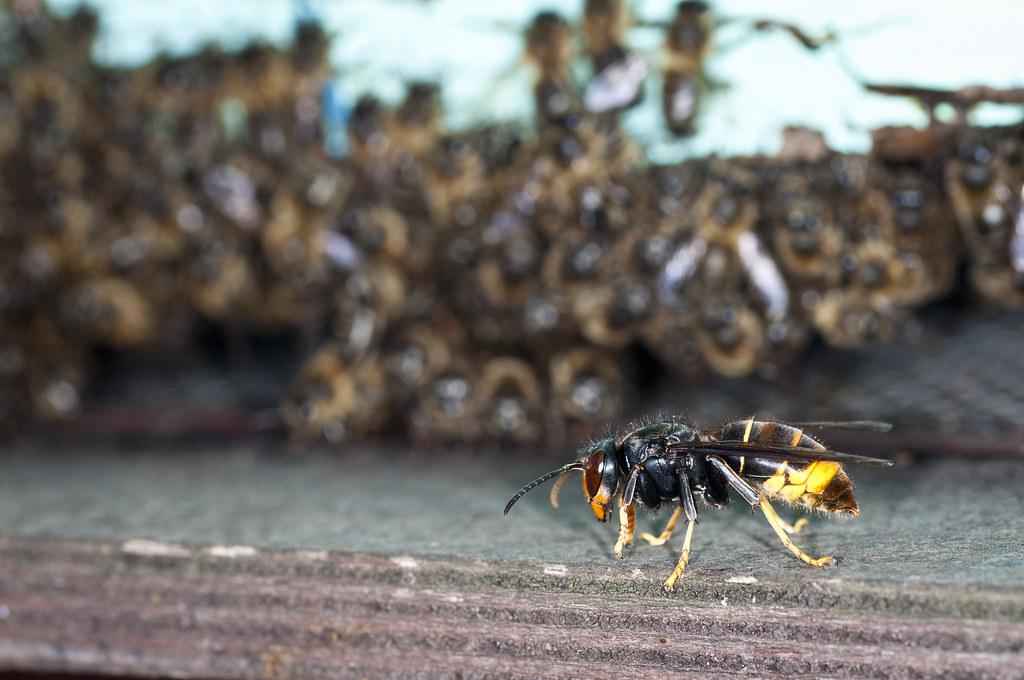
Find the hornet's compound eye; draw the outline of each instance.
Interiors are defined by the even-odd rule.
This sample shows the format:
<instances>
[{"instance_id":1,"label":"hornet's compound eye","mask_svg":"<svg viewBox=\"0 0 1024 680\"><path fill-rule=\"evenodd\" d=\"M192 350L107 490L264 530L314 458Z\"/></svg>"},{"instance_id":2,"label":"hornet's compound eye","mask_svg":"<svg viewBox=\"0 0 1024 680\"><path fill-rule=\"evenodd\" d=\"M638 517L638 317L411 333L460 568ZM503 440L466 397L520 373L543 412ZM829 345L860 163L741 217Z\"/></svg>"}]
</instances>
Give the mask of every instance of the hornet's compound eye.
<instances>
[{"instance_id":1,"label":"hornet's compound eye","mask_svg":"<svg viewBox=\"0 0 1024 680\"><path fill-rule=\"evenodd\" d=\"M589 499L597 496L601 486L603 475L603 467L605 460L605 453L602 451L598 451L589 456L584 462L583 479L584 489Z\"/></svg>"}]
</instances>

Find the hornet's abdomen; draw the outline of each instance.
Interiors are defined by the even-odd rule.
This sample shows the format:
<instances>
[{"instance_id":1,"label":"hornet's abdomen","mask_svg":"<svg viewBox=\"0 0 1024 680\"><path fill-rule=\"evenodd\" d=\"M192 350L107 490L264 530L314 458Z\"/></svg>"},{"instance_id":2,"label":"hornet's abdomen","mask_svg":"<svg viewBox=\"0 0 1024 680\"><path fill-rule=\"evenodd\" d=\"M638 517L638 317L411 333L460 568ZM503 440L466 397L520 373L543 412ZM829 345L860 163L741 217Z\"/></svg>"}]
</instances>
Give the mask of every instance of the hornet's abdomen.
<instances>
[{"instance_id":1,"label":"hornet's abdomen","mask_svg":"<svg viewBox=\"0 0 1024 680\"><path fill-rule=\"evenodd\" d=\"M759 484L766 497L827 512L834 512L857 516L859 512L851 481L839 463L829 461L789 462L751 456L732 456L726 456L726 462L743 477ZM815 450L825 450L824 446L797 427L780 423L750 420L729 423L723 428L722 441L737 441L792 446Z\"/></svg>"}]
</instances>

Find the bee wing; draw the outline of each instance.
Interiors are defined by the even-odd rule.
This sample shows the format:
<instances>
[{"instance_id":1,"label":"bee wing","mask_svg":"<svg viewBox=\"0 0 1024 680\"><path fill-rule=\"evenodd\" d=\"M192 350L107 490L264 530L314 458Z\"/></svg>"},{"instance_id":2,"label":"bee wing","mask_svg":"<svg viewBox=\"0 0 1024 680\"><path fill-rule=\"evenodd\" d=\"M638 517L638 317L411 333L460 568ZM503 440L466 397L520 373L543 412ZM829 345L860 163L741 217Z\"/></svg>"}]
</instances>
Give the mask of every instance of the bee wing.
<instances>
[{"instance_id":1,"label":"bee wing","mask_svg":"<svg viewBox=\"0 0 1024 680\"><path fill-rule=\"evenodd\" d=\"M830 450L819 450L809 448L767 444L756 442L724 441L710 441L708 442L681 442L669 445L666 450L669 455L702 454L707 455L735 454L790 461L828 461L875 466L891 466L893 462L886 459L874 458Z\"/></svg>"}]
</instances>

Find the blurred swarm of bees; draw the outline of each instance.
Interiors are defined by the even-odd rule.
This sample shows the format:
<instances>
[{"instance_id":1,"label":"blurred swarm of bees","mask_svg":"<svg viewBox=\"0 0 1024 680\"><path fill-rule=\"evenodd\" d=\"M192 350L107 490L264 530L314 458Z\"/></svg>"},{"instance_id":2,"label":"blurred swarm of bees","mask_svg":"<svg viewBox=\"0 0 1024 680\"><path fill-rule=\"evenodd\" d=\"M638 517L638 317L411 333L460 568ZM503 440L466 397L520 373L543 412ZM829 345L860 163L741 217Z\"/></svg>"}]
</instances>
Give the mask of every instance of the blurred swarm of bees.
<instances>
[{"instance_id":1,"label":"blurred swarm of bees","mask_svg":"<svg viewBox=\"0 0 1024 680\"><path fill-rule=\"evenodd\" d=\"M328 35L315 23L300 23L288 48L256 43L232 53L213 47L128 70L96 66L89 56L99 23L87 8L58 18L34 0L7 3L0 92L0 430L67 416L80 408L96 349L162 353L186 350L195 319L240 333L295 332L315 347L283 399L282 417L297 439L340 443L400 430L423 442L496 441L520 445L612 420L662 372L692 381L709 375L778 377L793 369L801 353L816 337L837 348L861 348L895 339L916 310L966 285L987 303L1017 307L1024 305L1024 126L979 128L960 123L878 131L870 155L835 154L810 130L789 130L777 157L692 159L672 166L651 166L618 124L618 115L641 100L653 75L625 38L630 21L621 2L587 0L579 28L552 12L539 13L524 33L524 55L534 70L535 126L496 124L456 133L444 129L438 85L413 82L397 107L365 95L350 107L347 158L333 158L325 151L323 91L331 76ZM711 47L715 22L707 4L683 1L667 23L660 77L664 124L673 135L693 134L707 90L702 64ZM582 57L591 65L587 82L576 82Z\"/></svg>"}]
</instances>

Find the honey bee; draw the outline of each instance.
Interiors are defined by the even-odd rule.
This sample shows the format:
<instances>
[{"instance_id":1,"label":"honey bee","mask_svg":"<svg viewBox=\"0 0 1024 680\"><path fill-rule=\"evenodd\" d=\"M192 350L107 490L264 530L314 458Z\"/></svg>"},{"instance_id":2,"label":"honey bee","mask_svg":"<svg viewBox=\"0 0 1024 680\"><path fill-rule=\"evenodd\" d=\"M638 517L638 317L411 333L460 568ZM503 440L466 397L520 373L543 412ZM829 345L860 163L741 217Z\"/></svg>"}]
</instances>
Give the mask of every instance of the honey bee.
<instances>
[{"instance_id":1,"label":"honey bee","mask_svg":"<svg viewBox=\"0 0 1024 680\"><path fill-rule=\"evenodd\" d=\"M400 269L388 263L381 262L352 272L346 278L333 305L331 322L333 335L343 346L343 356L351 358L374 352L389 330L401 319L406 301L407 283Z\"/></svg>"},{"instance_id":2,"label":"honey bee","mask_svg":"<svg viewBox=\"0 0 1024 680\"><path fill-rule=\"evenodd\" d=\"M413 81L408 84L405 98L399 106L394 115L394 125L392 133L395 145L413 158L419 158L432 148L440 135L441 121L440 89L437 84L423 81Z\"/></svg>"},{"instance_id":3,"label":"honey bee","mask_svg":"<svg viewBox=\"0 0 1024 680\"><path fill-rule=\"evenodd\" d=\"M410 417L410 431L414 439L430 444L476 441L481 435L483 426L480 416L484 403L482 399L479 368L472 360L461 356L453 356L452 360L437 372L436 376L421 387Z\"/></svg>"},{"instance_id":4,"label":"honey bee","mask_svg":"<svg viewBox=\"0 0 1024 680\"><path fill-rule=\"evenodd\" d=\"M542 272L543 281L548 288L570 295L574 295L595 285L600 281L602 272L613 255L611 239L607 235L581 230L567 231L552 244L545 255Z\"/></svg>"},{"instance_id":5,"label":"honey bee","mask_svg":"<svg viewBox=\"0 0 1024 680\"><path fill-rule=\"evenodd\" d=\"M370 176L377 175L376 169L384 165L386 155L389 151L390 142L387 132L387 113L382 102L378 98L371 95L364 95L356 101L348 121L347 129L349 156L356 169Z\"/></svg>"},{"instance_id":6,"label":"honey bee","mask_svg":"<svg viewBox=\"0 0 1024 680\"><path fill-rule=\"evenodd\" d=\"M677 137L687 137L696 133L696 125L709 93L722 87L708 75L705 62L714 48L715 37L721 27L731 24L738 25L748 33L779 29L791 36L806 49L815 50L835 40L836 36L828 34L819 38L810 35L796 25L772 19L750 20L716 16L709 3L699 0L683 0L676 5L675 12L669 22L643 21L639 25L660 28L665 31L662 62L662 88L661 97L662 119L669 131Z\"/></svg>"},{"instance_id":7,"label":"honey bee","mask_svg":"<svg viewBox=\"0 0 1024 680\"><path fill-rule=\"evenodd\" d=\"M404 407L422 389L453 361L456 352L463 352L465 348L465 334L457 320L449 314L435 314L433 319L446 318L446 323L435 324L420 322L402 324L385 342L385 365L397 402Z\"/></svg>"},{"instance_id":8,"label":"honey bee","mask_svg":"<svg viewBox=\"0 0 1024 680\"><path fill-rule=\"evenodd\" d=\"M405 216L390 206L382 203L355 204L348 207L336 224L336 231L346 237L357 250L362 262L385 262L397 267L403 265L409 257L410 237L410 226Z\"/></svg>"},{"instance_id":9,"label":"honey bee","mask_svg":"<svg viewBox=\"0 0 1024 680\"><path fill-rule=\"evenodd\" d=\"M643 86L647 71L647 64L642 56L629 50L625 44L625 35L630 23L626 3L622 0L586 0L582 21L582 31L591 63L593 75L583 91L583 102L587 111L594 114L614 114L636 105L643 98Z\"/></svg>"},{"instance_id":10,"label":"honey bee","mask_svg":"<svg viewBox=\"0 0 1024 680\"><path fill-rule=\"evenodd\" d=\"M476 279L484 298L489 306L504 310L520 309L527 297L536 289L536 283L542 267L544 245L539 236L526 226L504 236L482 259L478 266Z\"/></svg>"},{"instance_id":11,"label":"honey bee","mask_svg":"<svg viewBox=\"0 0 1024 680\"><path fill-rule=\"evenodd\" d=\"M887 342L894 336L901 316L898 310L888 301L883 298L873 297L857 290L834 289L826 292L813 311L813 324L829 344L836 347L847 349L861 348L869 344L881 344Z\"/></svg>"},{"instance_id":12,"label":"honey bee","mask_svg":"<svg viewBox=\"0 0 1024 680\"><path fill-rule=\"evenodd\" d=\"M836 218L834 205L818 192L813 182L805 172L794 171L784 174L775 184L769 205L774 207L772 217L772 246L781 267L791 282L810 288L829 288L839 284L841 277L841 257L845 244L845 238Z\"/></svg>"},{"instance_id":13,"label":"honey bee","mask_svg":"<svg viewBox=\"0 0 1024 680\"><path fill-rule=\"evenodd\" d=\"M485 194L487 177L484 159L477 149L465 138L457 136L447 136L440 139L434 151L434 158L428 164L424 181L424 189L432 221L436 228L446 230L455 225L468 227L477 221L481 207L478 202Z\"/></svg>"},{"instance_id":14,"label":"honey bee","mask_svg":"<svg viewBox=\"0 0 1024 680\"><path fill-rule=\"evenodd\" d=\"M641 336L654 316L656 304L656 293L651 282L635 277L620 277L611 281L580 292L573 303L573 311L582 335L597 346L622 349Z\"/></svg>"},{"instance_id":15,"label":"honey bee","mask_svg":"<svg viewBox=\"0 0 1024 680\"><path fill-rule=\"evenodd\" d=\"M226 78L226 90L230 96L239 101L250 111L271 110L281 101L293 101L294 71L288 55L267 44L255 42L246 46L231 63Z\"/></svg>"},{"instance_id":16,"label":"honey bee","mask_svg":"<svg viewBox=\"0 0 1024 680\"><path fill-rule=\"evenodd\" d=\"M282 407L282 417L295 437L304 442L323 440L336 445L364 438L370 434L382 431L391 415L386 373L378 358L373 355L364 355L352 363L345 358L345 349L336 343L328 343L309 358L300 370Z\"/></svg>"},{"instance_id":17,"label":"honey bee","mask_svg":"<svg viewBox=\"0 0 1024 680\"><path fill-rule=\"evenodd\" d=\"M88 278L71 287L63 296L59 306L58 315L62 326L71 337L78 337L96 344L102 344L113 347L128 347L138 345L152 338L156 330L157 321L152 307L136 287L121 279L109 276Z\"/></svg>"},{"instance_id":18,"label":"honey bee","mask_svg":"<svg viewBox=\"0 0 1024 680\"><path fill-rule=\"evenodd\" d=\"M424 187L429 171L428 166L441 134L441 108L439 87L434 83L416 81L408 84L405 98L396 110L389 110L373 95L365 95L357 101L348 122L349 155L357 172L377 195L385 195L399 206L412 209L421 209Z\"/></svg>"},{"instance_id":19,"label":"honey bee","mask_svg":"<svg viewBox=\"0 0 1024 680\"><path fill-rule=\"evenodd\" d=\"M991 301L1017 306L1024 300L1024 190L1024 172L1020 171L1024 144L1009 142L997 144L975 135L966 135L959 145L955 156L947 163L945 181L970 257L969 277L974 288Z\"/></svg>"},{"instance_id":20,"label":"honey bee","mask_svg":"<svg viewBox=\"0 0 1024 680\"><path fill-rule=\"evenodd\" d=\"M857 517L860 512L851 481L842 464L891 465L891 461L831 451L803 429L823 426L884 432L891 428L888 424L868 421L790 424L749 419L703 431L686 421L673 420L642 426L617 436L604 438L586 447L579 459L533 480L514 495L503 509L506 515L520 498L542 483L557 478L551 493L551 504L557 507L558 490L573 471L581 471L588 505L598 521L608 522L617 503L620 526L613 553L619 559L634 540L636 506L655 511L664 503L673 503L674 511L660 535L644 533L640 537L650 545L662 545L670 539L681 516L686 519L686 532L678 563L662 585L665 591L672 592L689 562L691 542L698 515L695 498L700 497L709 507L720 508L729 504L731 490L756 510L760 510L785 547L809 566L821 567L834 563L832 556L811 557L791 540L808 522L804 518L791 525L780 517L771 501L838 516Z\"/></svg>"},{"instance_id":21,"label":"honey bee","mask_svg":"<svg viewBox=\"0 0 1024 680\"><path fill-rule=\"evenodd\" d=\"M666 27L665 56L662 72L662 116L666 126L675 136L691 136L695 131L695 124L699 115L704 91L707 83L703 64L712 47L715 20L708 4L700 0L685 0L677 5L675 14Z\"/></svg>"},{"instance_id":22,"label":"honey bee","mask_svg":"<svg viewBox=\"0 0 1024 680\"><path fill-rule=\"evenodd\" d=\"M544 389L532 366L524 360L513 357L499 357L486 361L481 370L480 385L481 417L484 433L492 441L521 444L537 442L546 430Z\"/></svg>"},{"instance_id":23,"label":"honey bee","mask_svg":"<svg viewBox=\"0 0 1024 680\"><path fill-rule=\"evenodd\" d=\"M956 277L957 263L953 211L937 183L928 179L924 168L912 166L898 171L875 168L877 185L885 195L886 202L876 209L886 241L893 245L895 257L904 273L898 290L892 297L895 303L903 306L920 305L940 297L951 289Z\"/></svg>"},{"instance_id":24,"label":"honey bee","mask_svg":"<svg viewBox=\"0 0 1024 680\"><path fill-rule=\"evenodd\" d=\"M258 279L251 259L247 256L245 244L234 238L223 238L219 233L194 239L190 249L195 255L186 274L185 290L190 301L201 314L212 320L235 323L253 308L258 291Z\"/></svg>"},{"instance_id":25,"label":"honey bee","mask_svg":"<svg viewBox=\"0 0 1024 680\"><path fill-rule=\"evenodd\" d=\"M627 384L627 378L620 362L615 361L607 352L585 346L577 346L553 356L549 362L549 381L552 406L557 409L563 418L571 423L590 425L606 420L619 412L625 402L624 390Z\"/></svg>"},{"instance_id":26,"label":"honey bee","mask_svg":"<svg viewBox=\"0 0 1024 680\"><path fill-rule=\"evenodd\" d=\"M754 372L764 359L768 348L766 328L761 316L739 297L722 297L706 305L698 337L698 342L702 357L712 369L721 375L734 378L748 375Z\"/></svg>"},{"instance_id":27,"label":"honey bee","mask_svg":"<svg viewBox=\"0 0 1024 680\"><path fill-rule=\"evenodd\" d=\"M540 360L550 357L577 338L578 333L572 312L572 307L569 296L559 291L540 286L527 297L520 311L518 322L523 334L523 343L530 351L532 355Z\"/></svg>"},{"instance_id":28,"label":"honey bee","mask_svg":"<svg viewBox=\"0 0 1024 680\"><path fill-rule=\"evenodd\" d=\"M543 11L535 15L525 33L525 57L538 71L533 88L534 103L538 129L543 130L550 125L562 125L567 118L579 114L582 108L576 86L573 80L571 69L575 54L572 31L567 21L557 13L550 11Z\"/></svg>"},{"instance_id":29,"label":"honey bee","mask_svg":"<svg viewBox=\"0 0 1024 680\"><path fill-rule=\"evenodd\" d=\"M293 72L299 76L300 82L294 85L294 90L300 98L309 96L318 97L324 84L331 76L329 53L331 38L320 23L314 20L306 19L297 22L290 47L288 51Z\"/></svg>"}]
</instances>

